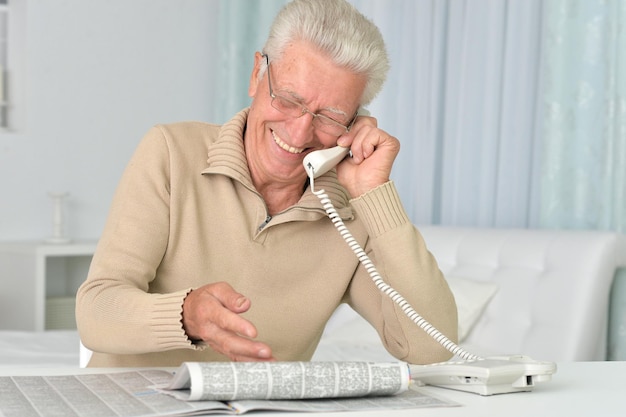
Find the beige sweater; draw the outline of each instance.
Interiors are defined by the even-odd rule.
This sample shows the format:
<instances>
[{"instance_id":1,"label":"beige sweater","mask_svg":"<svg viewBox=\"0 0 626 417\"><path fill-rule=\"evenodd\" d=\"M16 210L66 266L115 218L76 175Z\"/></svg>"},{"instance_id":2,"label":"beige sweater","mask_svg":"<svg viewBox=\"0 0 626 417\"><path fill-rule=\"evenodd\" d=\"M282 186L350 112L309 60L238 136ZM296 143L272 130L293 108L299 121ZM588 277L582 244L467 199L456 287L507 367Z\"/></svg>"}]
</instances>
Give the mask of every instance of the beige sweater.
<instances>
[{"instance_id":1,"label":"beige sweater","mask_svg":"<svg viewBox=\"0 0 626 417\"><path fill-rule=\"evenodd\" d=\"M81 341L94 352L90 366L177 366L184 361L215 361L228 360L203 343L193 344L182 330L181 317L183 300L190 290L211 282L226 281L253 301L250 310L243 315L258 328L258 339L270 345L277 360L310 360L327 321L339 303L347 302L376 328L387 350L396 357L414 364L445 360L452 356L409 320L387 296L381 294L324 212L318 198L307 187L298 204L268 219L265 203L251 182L242 140L248 110L244 110L223 126L192 122L156 126L147 133L123 174L85 283L78 290L76 315ZM387 283L400 292L423 317L455 341L457 321L453 296L417 230L411 225L391 181L350 202L333 169L315 181L316 188L325 189L355 238L362 245Z\"/></svg>"}]
</instances>

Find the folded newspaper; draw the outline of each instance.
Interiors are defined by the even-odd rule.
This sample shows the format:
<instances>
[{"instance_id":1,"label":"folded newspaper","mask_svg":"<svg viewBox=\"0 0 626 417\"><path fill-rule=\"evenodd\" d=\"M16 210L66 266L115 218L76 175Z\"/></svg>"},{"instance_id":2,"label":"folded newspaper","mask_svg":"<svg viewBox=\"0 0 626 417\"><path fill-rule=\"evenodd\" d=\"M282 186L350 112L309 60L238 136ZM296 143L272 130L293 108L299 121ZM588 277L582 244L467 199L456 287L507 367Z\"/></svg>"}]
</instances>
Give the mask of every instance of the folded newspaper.
<instances>
[{"instance_id":1,"label":"folded newspaper","mask_svg":"<svg viewBox=\"0 0 626 417\"><path fill-rule=\"evenodd\" d=\"M191 401L280 400L334 398L395 395L405 391L409 388L410 378L408 364L399 362L351 362L186 362L180 366L169 384L157 387L161 391L182 400Z\"/></svg>"},{"instance_id":2,"label":"folded newspaper","mask_svg":"<svg viewBox=\"0 0 626 417\"><path fill-rule=\"evenodd\" d=\"M412 384L407 390L408 372L406 364L333 362L329 363L188 363L175 370L142 368L135 370L120 370L92 372L88 369L80 370L75 375L21 376L0 376L0 416L30 416L47 417L51 415L86 417L116 415L150 417L176 417L217 413L236 415L256 410L270 410L312 412L384 410L433 407L451 407L460 405L434 395ZM198 398L221 399L197 401ZM169 387L166 390L154 387Z\"/></svg>"}]
</instances>

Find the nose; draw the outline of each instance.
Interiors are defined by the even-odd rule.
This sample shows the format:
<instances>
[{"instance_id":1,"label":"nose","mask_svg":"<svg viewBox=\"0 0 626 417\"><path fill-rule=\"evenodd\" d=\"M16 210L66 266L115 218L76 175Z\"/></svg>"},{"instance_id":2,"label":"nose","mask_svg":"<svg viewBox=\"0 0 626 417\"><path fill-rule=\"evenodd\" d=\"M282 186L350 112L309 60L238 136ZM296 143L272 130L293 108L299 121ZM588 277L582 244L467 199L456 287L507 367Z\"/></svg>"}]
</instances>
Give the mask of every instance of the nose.
<instances>
[{"instance_id":1,"label":"nose","mask_svg":"<svg viewBox=\"0 0 626 417\"><path fill-rule=\"evenodd\" d=\"M291 130L290 134L292 139L299 138L301 139L303 143L309 141L315 129L313 123L315 116L312 112L307 109L303 109L302 115L299 117L291 119L288 124Z\"/></svg>"}]
</instances>

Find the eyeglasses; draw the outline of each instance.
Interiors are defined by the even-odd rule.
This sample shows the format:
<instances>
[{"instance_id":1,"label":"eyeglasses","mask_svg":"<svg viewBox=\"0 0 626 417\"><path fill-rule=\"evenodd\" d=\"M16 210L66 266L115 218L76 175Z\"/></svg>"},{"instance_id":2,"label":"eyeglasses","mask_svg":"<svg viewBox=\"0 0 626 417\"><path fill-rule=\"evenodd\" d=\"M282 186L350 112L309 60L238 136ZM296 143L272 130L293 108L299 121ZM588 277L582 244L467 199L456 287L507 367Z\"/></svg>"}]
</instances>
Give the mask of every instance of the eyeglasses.
<instances>
[{"instance_id":1,"label":"eyeglasses","mask_svg":"<svg viewBox=\"0 0 626 417\"><path fill-rule=\"evenodd\" d=\"M267 75L272 107L286 115L295 118L299 118L306 114L313 115L312 124L316 129L333 136L338 137L350 131L357 117L358 110L347 125L341 123L323 114L313 113L306 107L300 103L279 94L274 93L271 82L269 66L270 61L267 54L263 54L267 63Z\"/></svg>"}]
</instances>

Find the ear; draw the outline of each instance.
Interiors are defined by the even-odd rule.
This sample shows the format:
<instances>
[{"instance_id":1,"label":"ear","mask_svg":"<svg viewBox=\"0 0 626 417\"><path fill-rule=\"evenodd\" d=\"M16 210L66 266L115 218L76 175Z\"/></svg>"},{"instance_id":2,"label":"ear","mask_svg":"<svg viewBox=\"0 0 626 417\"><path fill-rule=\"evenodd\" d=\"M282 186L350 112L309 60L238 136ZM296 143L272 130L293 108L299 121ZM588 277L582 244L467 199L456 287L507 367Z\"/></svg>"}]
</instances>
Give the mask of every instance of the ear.
<instances>
[{"instance_id":1,"label":"ear","mask_svg":"<svg viewBox=\"0 0 626 417\"><path fill-rule=\"evenodd\" d=\"M258 87L259 83L261 80L259 77L259 73L261 66L265 59L260 52L256 52L254 58L254 64L250 78L248 92L249 97L253 98L256 94Z\"/></svg>"}]
</instances>

